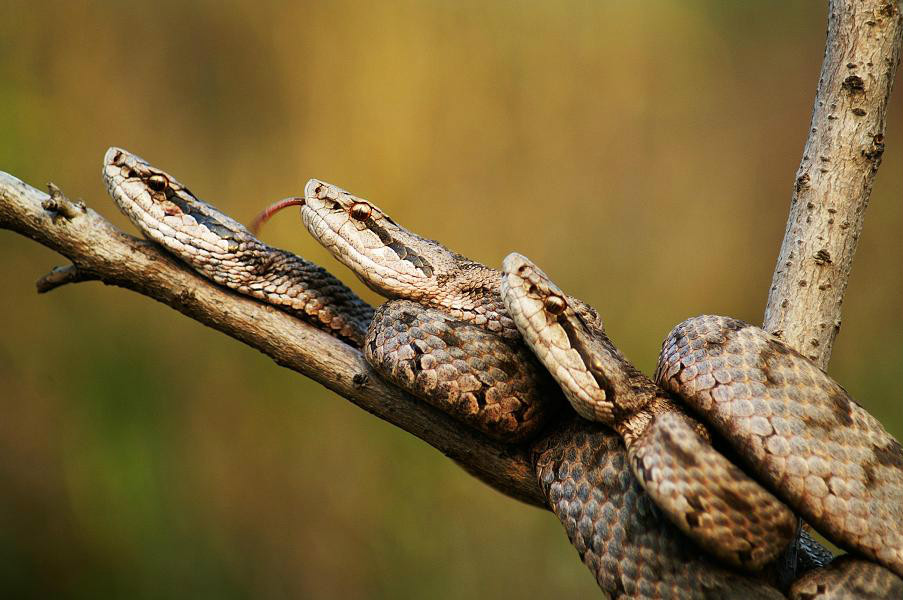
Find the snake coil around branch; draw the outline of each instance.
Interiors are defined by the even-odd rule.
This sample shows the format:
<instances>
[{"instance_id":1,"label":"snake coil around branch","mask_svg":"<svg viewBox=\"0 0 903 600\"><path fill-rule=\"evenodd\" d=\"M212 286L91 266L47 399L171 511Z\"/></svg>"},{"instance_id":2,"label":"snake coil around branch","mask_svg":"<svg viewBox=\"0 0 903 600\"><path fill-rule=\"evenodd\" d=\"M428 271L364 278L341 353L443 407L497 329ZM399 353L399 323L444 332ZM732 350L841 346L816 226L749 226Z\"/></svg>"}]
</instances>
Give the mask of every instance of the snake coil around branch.
<instances>
[{"instance_id":1,"label":"snake coil around branch","mask_svg":"<svg viewBox=\"0 0 903 600\"><path fill-rule=\"evenodd\" d=\"M118 232L97 213L73 203L42 207L50 198L6 174L0 174L0 227L16 231L70 258L73 263L43 278L40 288L46 291L67 283L96 279L143 293L265 352L275 360L318 381L371 412L423 438L483 480L512 496L537 505L544 504L551 489L567 506L569 477L589 455L557 455L552 441L536 482L531 455L523 448L506 446L464 429L446 415L383 382L357 352L326 333L300 326L291 316L263 309L254 301L238 297L204 281L149 244ZM765 327L825 367L840 321L840 306L871 186L883 152L886 109L900 54L901 22L899 2L830 2L828 41L809 139L797 177L791 213L769 298ZM577 423L564 423L559 431L589 448L609 443L572 429ZM839 563L836 578L850 577L850 561Z\"/></svg>"}]
</instances>

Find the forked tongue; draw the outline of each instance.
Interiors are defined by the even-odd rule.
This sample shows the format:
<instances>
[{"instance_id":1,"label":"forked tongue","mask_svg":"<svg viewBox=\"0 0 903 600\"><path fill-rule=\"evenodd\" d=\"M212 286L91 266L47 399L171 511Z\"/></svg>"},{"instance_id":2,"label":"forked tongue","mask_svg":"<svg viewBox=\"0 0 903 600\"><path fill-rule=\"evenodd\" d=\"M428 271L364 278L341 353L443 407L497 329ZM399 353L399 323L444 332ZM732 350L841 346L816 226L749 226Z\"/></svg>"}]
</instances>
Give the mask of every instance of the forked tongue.
<instances>
[{"instance_id":1,"label":"forked tongue","mask_svg":"<svg viewBox=\"0 0 903 600\"><path fill-rule=\"evenodd\" d=\"M303 197L289 197L273 203L256 216L252 221L249 226L250 231L256 236L261 227L272 217L281 210L292 206L302 206L305 201Z\"/></svg>"}]
</instances>

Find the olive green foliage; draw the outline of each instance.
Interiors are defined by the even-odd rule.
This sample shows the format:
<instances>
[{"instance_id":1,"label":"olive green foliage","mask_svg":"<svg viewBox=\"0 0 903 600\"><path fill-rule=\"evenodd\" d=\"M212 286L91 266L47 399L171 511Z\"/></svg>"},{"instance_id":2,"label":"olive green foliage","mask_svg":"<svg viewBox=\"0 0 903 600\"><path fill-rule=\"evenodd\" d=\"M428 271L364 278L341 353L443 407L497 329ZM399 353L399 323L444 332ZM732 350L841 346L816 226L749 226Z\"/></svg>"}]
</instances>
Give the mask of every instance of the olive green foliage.
<instances>
[{"instance_id":1,"label":"olive green foliage","mask_svg":"<svg viewBox=\"0 0 903 600\"><path fill-rule=\"evenodd\" d=\"M50 179L132 232L106 195L100 179L101 156L108 145L120 145L169 171L202 197L244 222L272 200L301 192L307 177L320 177L370 199L406 226L493 267L512 249L532 258L569 292L592 303L606 318L610 335L641 368L651 372L662 339L674 324L693 314L720 313L760 323L810 115L824 44L825 8L809 2L338 2L31 2L11 0L0 13L0 167L39 187ZM432 449L239 344L135 294L87 282L37 297L32 282L62 259L18 236L0 231L0 588L11 597L100 598L370 598L573 597L593 594L596 586L551 514L510 501L476 481ZM885 158L872 198L830 372L897 435L903 437L903 310L903 203L903 102L893 102ZM318 261L374 300L355 279L311 240L292 211L270 222L263 239Z\"/></svg>"}]
</instances>

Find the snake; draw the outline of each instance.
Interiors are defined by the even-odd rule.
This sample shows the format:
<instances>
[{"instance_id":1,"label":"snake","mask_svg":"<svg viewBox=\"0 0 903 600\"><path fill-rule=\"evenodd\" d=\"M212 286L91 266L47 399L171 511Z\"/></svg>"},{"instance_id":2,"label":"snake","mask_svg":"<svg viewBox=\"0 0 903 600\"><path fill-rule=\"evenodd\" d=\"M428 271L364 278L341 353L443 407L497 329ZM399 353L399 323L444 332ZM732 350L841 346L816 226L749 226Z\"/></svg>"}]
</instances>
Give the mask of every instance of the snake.
<instances>
[{"instance_id":1,"label":"snake","mask_svg":"<svg viewBox=\"0 0 903 600\"><path fill-rule=\"evenodd\" d=\"M559 383L576 411L587 418L612 423L625 439L635 472L660 504L690 500L675 485L675 474L701 468L710 475L714 470L691 426L676 417L671 395L681 398L696 414L702 415L758 476L819 531L834 542L881 563L899 575L903 569L903 447L835 381L777 337L737 319L711 315L693 317L676 326L664 341L654 382L631 365L606 336L599 313L579 301L568 298L552 280L526 257L513 252L504 261L503 295L506 305L525 339ZM657 437L671 450L664 457L640 443ZM740 498L756 507L762 501L747 494Z\"/></svg>"},{"instance_id":2,"label":"snake","mask_svg":"<svg viewBox=\"0 0 903 600\"><path fill-rule=\"evenodd\" d=\"M127 151L111 147L105 155L103 177L108 190L123 213L140 228L145 237L163 247L205 277L219 284L277 307L355 346L361 346L374 310L325 269L289 252L269 246L258 240L246 227L195 196L174 178Z\"/></svg>"},{"instance_id":3,"label":"snake","mask_svg":"<svg viewBox=\"0 0 903 600\"><path fill-rule=\"evenodd\" d=\"M576 412L586 419L605 423L618 432L626 446L631 469L651 497L683 532L729 563L758 569L775 558L795 534L796 518L786 506L716 450L706 426L689 416L669 394L627 361L606 336L601 319L596 311L579 300L565 296L538 268L521 255L512 252L505 260L501 292L506 305L524 339L561 387Z\"/></svg>"},{"instance_id":4,"label":"snake","mask_svg":"<svg viewBox=\"0 0 903 600\"><path fill-rule=\"evenodd\" d=\"M276 306L360 349L382 376L489 436L525 447L532 458L539 483L548 503L604 592L617 598L781 598L767 569L754 575L737 568L756 569L759 553L734 551L735 563L707 547L704 540L689 541L667 508L662 508L632 472L630 455L621 436L607 424L588 420L570 410L560 388L525 341L501 294L505 275L406 230L370 202L317 179L308 181L300 204L302 221L314 237L368 286L389 299L375 311L325 270L290 253L261 243L248 229L198 198L172 176L121 148L110 148L104 158L103 178L114 201L141 232L200 274L235 291ZM876 572L869 578L836 575L832 581L868 581L868 589L891 589L903 580L879 565L855 559L853 573ZM826 553L813 540L802 552L821 573L835 574L834 563L826 565ZM704 428L691 426L695 434L705 438ZM689 424L685 410L674 412ZM844 591L850 586L835 584L833 589Z\"/></svg>"}]
</instances>

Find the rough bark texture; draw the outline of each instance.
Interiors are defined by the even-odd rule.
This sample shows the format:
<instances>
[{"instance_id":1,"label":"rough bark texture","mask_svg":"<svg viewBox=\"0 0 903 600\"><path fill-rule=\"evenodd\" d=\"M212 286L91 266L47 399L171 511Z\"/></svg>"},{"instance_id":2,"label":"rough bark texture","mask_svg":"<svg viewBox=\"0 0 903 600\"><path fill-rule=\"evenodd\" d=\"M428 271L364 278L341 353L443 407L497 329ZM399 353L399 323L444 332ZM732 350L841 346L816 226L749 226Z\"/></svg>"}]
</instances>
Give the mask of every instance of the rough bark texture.
<instances>
[{"instance_id":1,"label":"rough bark texture","mask_svg":"<svg viewBox=\"0 0 903 600\"><path fill-rule=\"evenodd\" d=\"M786 231L775 270L765 313L764 327L816 362L823 369L828 365L834 340L840 328L842 303L873 182L883 155L887 105L900 57L903 20L899 3L885 0L852 1L832 0L829 4L828 37L808 138L797 174Z\"/></svg>"}]
</instances>

